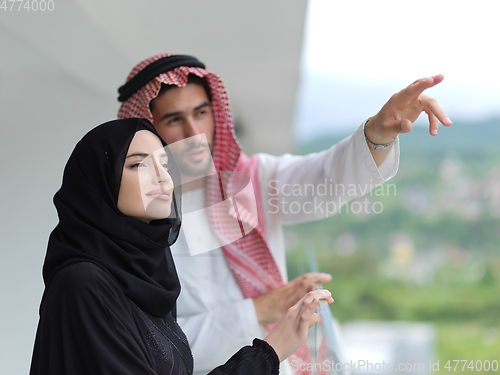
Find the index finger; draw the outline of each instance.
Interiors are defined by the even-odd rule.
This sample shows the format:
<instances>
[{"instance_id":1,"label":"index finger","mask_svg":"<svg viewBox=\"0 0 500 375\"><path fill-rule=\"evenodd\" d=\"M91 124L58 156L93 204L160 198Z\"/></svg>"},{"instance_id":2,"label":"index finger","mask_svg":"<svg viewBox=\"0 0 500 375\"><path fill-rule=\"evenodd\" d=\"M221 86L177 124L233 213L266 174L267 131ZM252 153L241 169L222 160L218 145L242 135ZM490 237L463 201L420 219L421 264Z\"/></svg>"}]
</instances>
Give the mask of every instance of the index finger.
<instances>
[{"instance_id":1,"label":"index finger","mask_svg":"<svg viewBox=\"0 0 500 375\"><path fill-rule=\"evenodd\" d=\"M305 274L315 282L326 282L330 281L332 277L331 274L325 273L316 272L312 272L307 274Z\"/></svg>"},{"instance_id":2,"label":"index finger","mask_svg":"<svg viewBox=\"0 0 500 375\"><path fill-rule=\"evenodd\" d=\"M334 301L330 291L325 289L318 289L310 292L309 291L308 296L313 298L319 302L321 299L321 301L325 301L328 303L333 303Z\"/></svg>"},{"instance_id":3,"label":"index finger","mask_svg":"<svg viewBox=\"0 0 500 375\"><path fill-rule=\"evenodd\" d=\"M418 80L399 92L396 96L400 101L404 102L409 101L418 96L425 90L434 86L441 82L445 77L441 74L435 76L421 79Z\"/></svg>"}]
</instances>

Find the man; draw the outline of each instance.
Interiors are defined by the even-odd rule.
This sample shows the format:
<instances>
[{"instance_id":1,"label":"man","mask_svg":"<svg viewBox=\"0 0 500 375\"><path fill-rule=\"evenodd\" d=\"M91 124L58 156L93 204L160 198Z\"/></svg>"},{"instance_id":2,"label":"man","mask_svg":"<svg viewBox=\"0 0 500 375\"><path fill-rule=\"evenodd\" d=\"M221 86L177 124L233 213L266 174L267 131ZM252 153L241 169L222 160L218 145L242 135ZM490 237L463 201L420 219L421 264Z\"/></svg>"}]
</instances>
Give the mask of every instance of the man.
<instances>
[{"instance_id":1,"label":"man","mask_svg":"<svg viewBox=\"0 0 500 375\"><path fill-rule=\"evenodd\" d=\"M119 92L122 103L118 118L141 117L150 119L166 142L172 145L174 155L182 170L183 188L183 213L190 213L183 218L183 235L172 250L182 287L177 306L178 321L188 337L193 353L196 374L205 374L218 365L224 363L241 345L248 345L254 337L261 337L286 311L318 282L330 281L330 275L315 273L305 274L287 283L283 226L324 218L338 211L343 204L367 191L363 187L354 195L333 187L342 186L376 187L393 177L398 169L399 147L397 135L411 131L412 124L423 110L429 115L431 136L436 134L439 122L447 126L452 124L436 101L421 93L442 81L441 75L417 81L391 98L378 113L360 126L352 136L320 153L303 156L286 155L281 157L259 154L249 157L243 153L235 136L227 94L220 77L204 69L204 65L193 57L163 54L143 61L134 68ZM291 365L307 362L310 357L306 348L300 348L290 360L282 365L282 373L292 373L298 368ZM290 187L318 186L324 183L326 191L338 194L290 194ZM290 210L294 202L301 210Z\"/></svg>"}]
</instances>

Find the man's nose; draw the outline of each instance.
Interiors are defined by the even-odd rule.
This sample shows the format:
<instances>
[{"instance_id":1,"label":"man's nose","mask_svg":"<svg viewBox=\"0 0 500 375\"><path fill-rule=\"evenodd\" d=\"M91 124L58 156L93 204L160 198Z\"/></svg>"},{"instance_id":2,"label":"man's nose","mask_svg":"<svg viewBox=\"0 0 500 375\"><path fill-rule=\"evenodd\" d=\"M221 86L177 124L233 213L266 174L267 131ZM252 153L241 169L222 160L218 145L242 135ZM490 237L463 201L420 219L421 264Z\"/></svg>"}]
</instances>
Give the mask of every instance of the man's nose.
<instances>
[{"instance_id":1,"label":"man's nose","mask_svg":"<svg viewBox=\"0 0 500 375\"><path fill-rule=\"evenodd\" d=\"M200 129L199 129L197 124L194 120L194 119L191 118L186 121L185 132L185 137L187 138L195 136L201 134Z\"/></svg>"}]
</instances>

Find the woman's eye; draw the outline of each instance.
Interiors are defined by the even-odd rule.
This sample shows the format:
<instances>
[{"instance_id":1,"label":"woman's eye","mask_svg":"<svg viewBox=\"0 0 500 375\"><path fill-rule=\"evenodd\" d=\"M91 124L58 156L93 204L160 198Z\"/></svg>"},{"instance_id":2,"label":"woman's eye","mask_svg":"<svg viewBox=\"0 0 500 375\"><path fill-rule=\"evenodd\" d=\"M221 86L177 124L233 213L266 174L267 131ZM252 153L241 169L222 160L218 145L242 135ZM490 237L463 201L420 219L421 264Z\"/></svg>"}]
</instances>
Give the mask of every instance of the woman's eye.
<instances>
[{"instance_id":1,"label":"woman's eye","mask_svg":"<svg viewBox=\"0 0 500 375\"><path fill-rule=\"evenodd\" d=\"M146 164L145 164L141 162L138 162L140 163L136 163L129 166L132 168L139 168L146 167Z\"/></svg>"},{"instance_id":2,"label":"woman's eye","mask_svg":"<svg viewBox=\"0 0 500 375\"><path fill-rule=\"evenodd\" d=\"M166 170L168 170L169 167L168 164L162 164L163 168Z\"/></svg>"}]
</instances>

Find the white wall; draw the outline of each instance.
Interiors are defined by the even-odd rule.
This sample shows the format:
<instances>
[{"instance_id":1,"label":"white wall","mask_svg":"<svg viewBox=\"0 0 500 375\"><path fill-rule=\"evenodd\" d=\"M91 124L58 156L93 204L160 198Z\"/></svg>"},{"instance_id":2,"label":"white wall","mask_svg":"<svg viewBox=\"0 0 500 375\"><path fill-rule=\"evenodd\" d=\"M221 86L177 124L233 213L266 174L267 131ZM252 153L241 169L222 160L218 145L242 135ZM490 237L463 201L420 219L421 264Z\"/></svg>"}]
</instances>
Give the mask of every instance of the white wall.
<instances>
[{"instance_id":1,"label":"white wall","mask_svg":"<svg viewBox=\"0 0 500 375\"><path fill-rule=\"evenodd\" d=\"M92 126L113 118L117 106L112 97L107 97L84 85L52 63L48 58L2 29L1 37L2 57L0 64L0 110L1 116L0 139L0 149L4 158L0 189L0 239L2 255L0 265L0 294L1 298L0 321L0 373L6 374L28 373L32 346L38 318L38 307L43 289L41 271L49 233L57 223L57 216L51 199L60 185L64 165L75 144Z\"/></svg>"},{"instance_id":2,"label":"white wall","mask_svg":"<svg viewBox=\"0 0 500 375\"><path fill-rule=\"evenodd\" d=\"M58 220L51 198L60 186L64 166L76 142L91 128L115 117L118 109L117 90L133 66L142 59L161 52L187 53L197 56L212 70L220 74L227 84L239 120L248 126L249 151L262 150L279 153L289 150L291 143L290 128L298 76L303 24L306 2L301 0L257 1L242 5L230 0L212 1L209 8L206 1L151 1L147 3L128 0L99 1L55 0L55 10L51 13L38 13L23 11L0 11L0 149L4 158L0 182L0 247L2 254L0 265L0 374L28 374L38 317L38 309L43 289L41 273L48 237ZM283 142L262 135L262 129L274 129Z\"/></svg>"}]
</instances>

